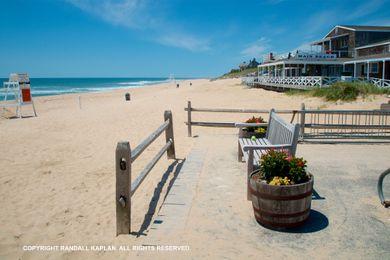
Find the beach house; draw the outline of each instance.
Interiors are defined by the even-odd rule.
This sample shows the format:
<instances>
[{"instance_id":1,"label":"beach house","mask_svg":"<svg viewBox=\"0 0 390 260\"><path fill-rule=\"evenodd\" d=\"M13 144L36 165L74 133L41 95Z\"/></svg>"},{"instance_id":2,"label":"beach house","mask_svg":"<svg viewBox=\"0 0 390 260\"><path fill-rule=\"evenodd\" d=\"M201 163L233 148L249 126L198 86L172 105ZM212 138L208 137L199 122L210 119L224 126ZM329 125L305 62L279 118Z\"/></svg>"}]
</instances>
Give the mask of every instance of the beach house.
<instances>
[{"instance_id":1,"label":"beach house","mask_svg":"<svg viewBox=\"0 0 390 260\"><path fill-rule=\"evenodd\" d=\"M327 85L340 80L365 80L382 87L390 86L390 26L351 26L337 25L321 39L310 44L312 50L306 51L297 50L281 56L269 55L262 64L258 65L258 78L257 80L259 85L267 86L292 88L305 88L317 85Z\"/></svg>"}]
</instances>

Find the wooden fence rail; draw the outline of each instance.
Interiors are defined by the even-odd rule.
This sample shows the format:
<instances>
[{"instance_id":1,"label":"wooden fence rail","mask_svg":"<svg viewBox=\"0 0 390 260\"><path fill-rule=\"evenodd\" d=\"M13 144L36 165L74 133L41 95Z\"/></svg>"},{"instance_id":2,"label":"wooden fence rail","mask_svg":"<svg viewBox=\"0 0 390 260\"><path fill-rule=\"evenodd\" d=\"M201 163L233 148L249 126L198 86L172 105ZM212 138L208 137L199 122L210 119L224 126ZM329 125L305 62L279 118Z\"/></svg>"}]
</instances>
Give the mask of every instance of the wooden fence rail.
<instances>
[{"instance_id":1,"label":"wooden fence rail","mask_svg":"<svg viewBox=\"0 0 390 260\"><path fill-rule=\"evenodd\" d=\"M173 123L171 111L165 111L164 116L164 123L159 127L133 150L131 150L129 142L127 141L118 142L116 150L115 164L116 166L116 194L115 198L116 206L116 217L117 235L122 234L130 234L131 230L131 197L139 187L143 181L166 151L168 159L175 159L175 150L173 130ZM153 141L157 139L165 130L166 143L157 154L146 166L132 183L131 179L131 168L132 164Z\"/></svg>"},{"instance_id":2,"label":"wooden fence rail","mask_svg":"<svg viewBox=\"0 0 390 260\"><path fill-rule=\"evenodd\" d=\"M188 137L192 137L192 126L196 126L217 127L229 127L234 128L237 122L208 122L192 121L192 112L200 112L223 113L249 113L268 114L271 110L263 109L238 109L216 108L193 108L191 105L191 101L188 101L187 106L184 110L187 111L187 122L185 122L188 128ZM277 110L276 112L280 114L291 114L295 115L299 110Z\"/></svg>"},{"instance_id":3,"label":"wooden fence rail","mask_svg":"<svg viewBox=\"0 0 390 260\"><path fill-rule=\"evenodd\" d=\"M300 123L300 141L312 141L315 139L357 139L361 138L380 139L390 139L390 111L382 110L330 110L306 109L304 103L299 110L277 110L276 112L280 114L292 114L290 122ZM192 121L192 112L236 113L255 113L262 114L269 113L269 110L263 109L238 109L212 108L193 108L189 100L186 109L188 117L186 124L188 128L188 136L192 137L192 126L221 127L236 127L236 122L206 122Z\"/></svg>"},{"instance_id":4,"label":"wooden fence rail","mask_svg":"<svg viewBox=\"0 0 390 260\"><path fill-rule=\"evenodd\" d=\"M302 139L308 140L321 139L390 139L390 111L382 110L306 110L304 106L303 106L300 112L303 123L301 123L301 133Z\"/></svg>"}]
</instances>

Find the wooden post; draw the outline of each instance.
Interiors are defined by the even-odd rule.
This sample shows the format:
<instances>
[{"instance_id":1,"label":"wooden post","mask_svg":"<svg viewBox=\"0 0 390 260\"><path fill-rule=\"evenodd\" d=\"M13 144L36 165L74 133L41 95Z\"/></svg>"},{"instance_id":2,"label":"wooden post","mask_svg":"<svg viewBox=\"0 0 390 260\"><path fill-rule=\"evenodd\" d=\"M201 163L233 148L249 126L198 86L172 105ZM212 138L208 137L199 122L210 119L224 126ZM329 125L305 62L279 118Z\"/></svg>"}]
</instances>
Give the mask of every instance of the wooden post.
<instances>
[{"instance_id":1,"label":"wooden post","mask_svg":"<svg viewBox=\"0 0 390 260\"><path fill-rule=\"evenodd\" d=\"M297 146L299 135L300 128L299 124L296 124L294 128L292 143L291 149L290 151L292 156L295 156L296 152Z\"/></svg>"},{"instance_id":2,"label":"wooden post","mask_svg":"<svg viewBox=\"0 0 390 260\"><path fill-rule=\"evenodd\" d=\"M384 87L385 73L385 62L386 64L385 60L381 61L383 62L382 71L382 78L381 87Z\"/></svg>"},{"instance_id":3,"label":"wooden post","mask_svg":"<svg viewBox=\"0 0 390 260\"><path fill-rule=\"evenodd\" d=\"M174 142L173 125L172 112L170 111L165 111L164 114L164 121L165 121L169 120L169 124L165 131L166 137L166 142L169 142L169 140L172 140L172 144L171 145L167 151L167 155L168 159L175 159L175 147Z\"/></svg>"},{"instance_id":4,"label":"wooden post","mask_svg":"<svg viewBox=\"0 0 390 260\"><path fill-rule=\"evenodd\" d=\"M301 110L300 127L300 137L302 141L304 137L305 127L305 105L303 102L301 105Z\"/></svg>"},{"instance_id":5,"label":"wooden post","mask_svg":"<svg viewBox=\"0 0 390 260\"><path fill-rule=\"evenodd\" d=\"M249 187L250 189L250 176L254 169L253 165L254 161L254 152L251 148L248 152L247 170L247 200L251 200L251 193Z\"/></svg>"},{"instance_id":6,"label":"wooden post","mask_svg":"<svg viewBox=\"0 0 390 260\"><path fill-rule=\"evenodd\" d=\"M189 124L187 124L188 128L188 137L192 137L192 130L191 126L192 128L191 121L191 101L188 101L187 111L188 119L187 123Z\"/></svg>"},{"instance_id":7,"label":"wooden post","mask_svg":"<svg viewBox=\"0 0 390 260\"><path fill-rule=\"evenodd\" d=\"M116 215L117 235L122 234L130 234L131 230L131 151L129 142L118 142L116 150L115 164L116 166L116 195L115 199L116 207Z\"/></svg>"}]
</instances>

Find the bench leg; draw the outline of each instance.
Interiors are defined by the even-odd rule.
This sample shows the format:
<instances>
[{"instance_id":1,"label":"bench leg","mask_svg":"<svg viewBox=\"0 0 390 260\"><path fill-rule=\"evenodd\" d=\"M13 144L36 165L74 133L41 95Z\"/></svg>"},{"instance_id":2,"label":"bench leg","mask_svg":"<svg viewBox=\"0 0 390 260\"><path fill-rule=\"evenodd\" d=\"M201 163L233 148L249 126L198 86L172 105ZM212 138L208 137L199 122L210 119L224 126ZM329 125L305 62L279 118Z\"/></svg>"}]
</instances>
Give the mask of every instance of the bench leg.
<instances>
[{"instance_id":1,"label":"bench leg","mask_svg":"<svg viewBox=\"0 0 390 260\"><path fill-rule=\"evenodd\" d=\"M248 152L249 154L247 164L247 200L251 201L251 195L249 187L250 185L250 174L253 172L254 166L253 167L254 154L253 150L249 150Z\"/></svg>"},{"instance_id":2,"label":"bench leg","mask_svg":"<svg viewBox=\"0 0 390 260\"><path fill-rule=\"evenodd\" d=\"M240 143L238 140L238 162L242 162L243 154Z\"/></svg>"}]
</instances>

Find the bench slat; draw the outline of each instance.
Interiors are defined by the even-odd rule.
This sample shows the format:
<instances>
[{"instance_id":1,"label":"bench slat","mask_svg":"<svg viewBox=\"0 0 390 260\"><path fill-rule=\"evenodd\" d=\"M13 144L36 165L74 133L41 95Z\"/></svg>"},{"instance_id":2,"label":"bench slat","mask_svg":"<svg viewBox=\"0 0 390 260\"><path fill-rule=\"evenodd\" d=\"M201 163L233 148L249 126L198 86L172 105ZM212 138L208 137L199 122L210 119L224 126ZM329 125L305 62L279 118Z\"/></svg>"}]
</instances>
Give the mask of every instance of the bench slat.
<instances>
[{"instance_id":1,"label":"bench slat","mask_svg":"<svg viewBox=\"0 0 390 260\"><path fill-rule=\"evenodd\" d=\"M253 140L250 138L239 138L239 141L241 148L246 145L269 145L270 143L267 139L263 138L260 138ZM266 153L266 151L264 150L254 150L254 165L259 165L259 162L261 158L262 154ZM244 159L246 161L247 161L249 156L248 151L243 151Z\"/></svg>"}]
</instances>

